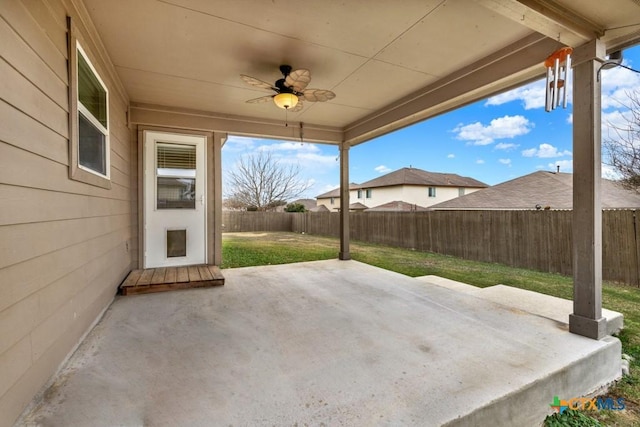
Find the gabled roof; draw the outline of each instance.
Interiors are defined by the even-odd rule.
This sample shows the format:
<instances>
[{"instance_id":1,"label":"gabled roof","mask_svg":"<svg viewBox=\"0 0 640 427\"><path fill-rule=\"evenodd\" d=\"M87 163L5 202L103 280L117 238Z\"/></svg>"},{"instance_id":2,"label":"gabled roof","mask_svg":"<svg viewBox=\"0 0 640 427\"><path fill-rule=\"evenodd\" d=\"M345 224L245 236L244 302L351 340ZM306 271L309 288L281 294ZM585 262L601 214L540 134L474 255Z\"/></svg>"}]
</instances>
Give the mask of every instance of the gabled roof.
<instances>
[{"instance_id":1,"label":"gabled roof","mask_svg":"<svg viewBox=\"0 0 640 427\"><path fill-rule=\"evenodd\" d=\"M371 208L367 209L366 212L378 212L391 211L395 212L402 211L424 211L428 210L427 208L413 204L402 201L393 201Z\"/></svg>"},{"instance_id":2,"label":"gabled roof","mask_svg":"<svg viewBox=\"0 0 640 427\"><path fill-rule=\"evenodd\" d=\"M368 209L368 207L360 202L350 203L349 208L351 210L362 211Z\"/></svg>"},{"instance_id":3,"label":"gabled roof","mask_svg":"<svg viewBox=\"0 0 640 427\"><path fill-rule=\"evenodd\" d=\"M339 198L340 196L340 187L338 187L334 189L320 195L316 196L316 199L325 198L332 198L330 197ZM355 183L350 183L349 185L349 189L352 190L359 188L359 185Z\"/></svg>"},{"instance_id":4,"label":"gabled roof","mask_svg":"<svg viewBox=\"0 0 640 427\"><path fill-rule=\"evenodd\" d=\"M330 210L324 205L320 205L309 209L308 211L311 212L330 212Z\"/></svg>"},{"instance_id":5,"label":"gabled roof","mask_svg":"<svg viewBox=\"0 0 640 427\"><path fill-rule=\"evenodd\" d=\"M455 187L484 188L488 185L475 179L450 173L444 173L430 172L414 168L402 168L366 182L359 185L360 188L372 188L393 186L406 185L436 186L445 187Z\"/></svg>"},{"instance_id":6,"label":"gabled roof","mask_svg":"<svg viewBox=\"0 0 640 427\"><path fill-rule=\"evenodd\" d=\"M572 209L573 195L573 175L569 173L559 173L543 171L538 171L485 189L444 202L430 206L430 209L536 209L536 204L542 208L561 209ZM621 185L613 181L602 179L602 190L601 195L603 208L635 208L640 207L640 194L636 191L624 189Z\"/></svg>"}]
</instances>

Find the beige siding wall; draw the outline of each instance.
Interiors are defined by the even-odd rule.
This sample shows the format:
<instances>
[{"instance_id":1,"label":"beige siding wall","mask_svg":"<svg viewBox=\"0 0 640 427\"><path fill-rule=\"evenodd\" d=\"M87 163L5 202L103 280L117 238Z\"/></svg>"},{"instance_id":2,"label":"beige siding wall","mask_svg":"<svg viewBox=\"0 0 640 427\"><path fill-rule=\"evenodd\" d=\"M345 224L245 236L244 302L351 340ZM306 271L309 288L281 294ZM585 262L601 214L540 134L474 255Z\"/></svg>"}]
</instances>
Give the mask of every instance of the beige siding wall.
<instances>
[{"instance_id":1,"label":"beige siding wall","mask_svg":"<svg viewBox=\"0 0 640 427\"><path fill-rule=\"evenodd\" d=\"M323 205L332 212L336 212L340 209L341 203L341 201L339 197L335 197L334 199L333 197L333 205L331 202L331 198L318 198L317 201L317 206L319 206ZM355 196L351 193L350 198L353 202Z\"/></svg>"},{"instance_id":2,"label":"beige siding wall","mask_svg":"<svg viewBox=\"0 0 640 427\"><path fill-rule=\"evenodd\" d=\"M136 170L135 148L131 143L131 133L126 124L127 99L104 50L82 11L78 12L70 0L9 0L0 2L0 228L0 426L9 426L46 383L113 298L119 284L131 267L137 244L132 226L135 222L132 181ZM103 189L68 179L68 96L66 15L71 15L80 32L84 48L108 87L110 99L111 190Z\"/></svg>"}]
</instances>

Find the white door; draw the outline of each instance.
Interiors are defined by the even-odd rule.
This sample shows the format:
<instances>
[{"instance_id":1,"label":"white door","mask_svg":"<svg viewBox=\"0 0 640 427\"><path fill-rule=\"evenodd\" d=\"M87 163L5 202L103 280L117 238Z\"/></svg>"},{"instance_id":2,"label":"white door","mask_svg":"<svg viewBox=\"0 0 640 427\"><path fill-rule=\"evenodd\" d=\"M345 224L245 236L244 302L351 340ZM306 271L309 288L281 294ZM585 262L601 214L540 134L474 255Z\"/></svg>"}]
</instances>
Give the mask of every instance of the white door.
<instances>
[{"instance_id":1,"label":"white door","mask_svg":"<svg viewBox=\"0 0 640 427\"><path fill-rule=\"evenodd\" d=\"M144 268L200 264L206 263L206 179L205 158L206 136L186 135L149 131L144 132Z\"/></svg>"}]
</instances>

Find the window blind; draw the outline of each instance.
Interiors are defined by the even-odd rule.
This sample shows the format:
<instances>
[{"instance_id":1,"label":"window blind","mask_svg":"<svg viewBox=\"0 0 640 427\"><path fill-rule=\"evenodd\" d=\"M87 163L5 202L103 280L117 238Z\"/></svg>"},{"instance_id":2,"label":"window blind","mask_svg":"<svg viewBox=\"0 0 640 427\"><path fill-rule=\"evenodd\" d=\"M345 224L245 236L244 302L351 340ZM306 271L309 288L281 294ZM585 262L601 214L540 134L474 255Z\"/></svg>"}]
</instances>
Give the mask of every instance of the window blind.
<instances>
[{"instance_id":1,"label":"window blind","mask_svg":"<svg viewBox=\"0 0 640 427\"><path fill-rule=\"evenodd\" d=\"M162 143L157 145L157 165L158 169L196 169L196 147L191 145L171 144Z\"/></svg>"}]
</instances>

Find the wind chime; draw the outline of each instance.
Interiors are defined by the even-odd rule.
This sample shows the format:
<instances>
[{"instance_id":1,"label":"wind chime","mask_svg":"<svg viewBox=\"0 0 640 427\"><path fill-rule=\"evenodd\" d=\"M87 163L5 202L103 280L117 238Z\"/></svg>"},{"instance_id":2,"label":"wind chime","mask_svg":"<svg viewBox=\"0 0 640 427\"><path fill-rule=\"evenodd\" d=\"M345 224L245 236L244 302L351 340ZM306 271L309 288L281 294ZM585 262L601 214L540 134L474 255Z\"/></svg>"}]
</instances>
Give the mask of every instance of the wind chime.
<instances>
[{"instance_id":1,"label":"wind chime","mask_svg":"<svg viewBox=\"0 0 640 427\"><path fill-rule=\"evenodd\" d=\"M563 108L567 108L567 88L569 84L569 73L571 66L571 55L574 49L570 47L563 47L554 52L544 61L544 65L547 69L546 82L546 95L545 110L549 112L562 104Z\"/></svg>"}]
</instances>

